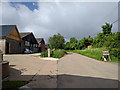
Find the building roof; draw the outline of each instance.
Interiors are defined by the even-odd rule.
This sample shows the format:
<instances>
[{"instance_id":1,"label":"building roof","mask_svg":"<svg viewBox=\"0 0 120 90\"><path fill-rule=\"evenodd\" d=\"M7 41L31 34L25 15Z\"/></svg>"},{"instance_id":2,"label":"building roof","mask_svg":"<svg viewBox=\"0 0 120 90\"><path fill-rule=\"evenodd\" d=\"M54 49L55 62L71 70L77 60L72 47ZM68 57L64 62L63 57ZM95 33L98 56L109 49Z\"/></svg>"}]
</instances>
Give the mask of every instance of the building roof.
<instances>
[{"instance_id":1,"label":"building roof","mask_svg":"<svg viewBox=\"0 0 120 90\"><path fill-rule=\"evenodd\" d=\"M16 27L16 25L0 25L0 34L1 32L0 37L6 37L11 31L13 27Z\"/></svg>"},{"instance_id":2,"label":"building roof","mask_svg":"<svg viewBox=\"0 0 120 90\"><path fill-rule=\"evenodd\" d=\"M39 43L43 40L45 39L41 38L36 38L37 42Z\"/></svg>"},{"instance_id":3,"label":"building roof","mask_svg":"<svg viewBox=\"0 0 120 90\"><path fill-rule=\"evenodd\" d=\"M30 32L20 32L20 34L21 38L25 37L30 34L32 33Z\"/></svg>"},{"instance_id":4,"label":"building roof","mask_svg":"<svg viewBox=\"0 0 120 90\"><path fill-rule=\"evenodd\" d=\"M33 33L31 32L21 32L20 35L22 39L30 42L34 44L38 44L38 43ZM29 38L27 38L28 35Z\"/></svg>"}]
</instances>

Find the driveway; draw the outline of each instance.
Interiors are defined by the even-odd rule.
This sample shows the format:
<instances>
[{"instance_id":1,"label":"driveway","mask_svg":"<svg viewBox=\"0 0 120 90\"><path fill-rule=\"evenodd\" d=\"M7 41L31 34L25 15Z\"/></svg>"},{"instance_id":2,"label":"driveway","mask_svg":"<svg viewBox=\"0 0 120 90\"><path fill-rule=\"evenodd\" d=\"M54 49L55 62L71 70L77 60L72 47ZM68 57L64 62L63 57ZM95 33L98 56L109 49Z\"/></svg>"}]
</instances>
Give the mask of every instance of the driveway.
<instances>
[{"instance_id":1,"label":"driveway","mask_svg":"<svg viewBox=\"0 0 120 90\"><path fill-rule=\"evenodd\" d=\"M58 60L46 60L41 58L34 54L27 54L23 55L19 54L13 55L4 55L4 60L8 60L10 63L10 68L11 66L9 80L26 80L31 82L26 85L27 86L31 88L117 88L118 86L118 65L117 63L105 62L96 60L82 55L71 53L67 55L66 55L62 58Z\"/></svg>"},{"instance_id":2,"label":"driveway","mask_svg":"<svg viewBox=\"0 0 120 90\"><path fill-rule=\"evenodd\" d=\"M68 55L67 55L59 60L58 63L58 85L57 83L58 88L117 88L118 86L118 64L116 63L105 62L96 60L79 54L72 53Z\"/></svg>"}]
</instances>

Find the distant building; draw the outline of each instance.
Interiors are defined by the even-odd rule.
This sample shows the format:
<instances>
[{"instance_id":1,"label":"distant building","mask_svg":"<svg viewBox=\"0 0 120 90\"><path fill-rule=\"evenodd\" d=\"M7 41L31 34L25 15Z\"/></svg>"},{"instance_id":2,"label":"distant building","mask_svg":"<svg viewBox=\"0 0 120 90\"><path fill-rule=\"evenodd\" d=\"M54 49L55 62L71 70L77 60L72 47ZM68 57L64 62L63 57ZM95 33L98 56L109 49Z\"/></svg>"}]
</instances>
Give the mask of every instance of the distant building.
<instances>
[{"instance_id":1,"label":"distant building","mask_svg":"<svg viewBox=\"0 0 120 90\"><path fill-rule=\"evenodd\" d=\"M39 47L39 45L35 37L32 32L23 32L25 33L20 33L20 35L23 41L22 44L22 49L21 47L22 51L23 54L25 50L28 49L35 53L36 52L40 51L39 50L38 45Z\"/></svg>"},{"instance_id":2,"label":"distant building","mask_svg":"<svg viewBox=\"0 0 120 90\"><path fill-rule=\"evenodd\" d=\"M45 51L46 47L45 46L45 42L43 38L36 38L39 45L38 48L39 46L39 52Z\"/></svg>"},{"instance_id":3,"label":"distant building","mask_svg":"<svg viewBox=\"0 0 120 90\"><path fill-rule=\"evenodd\" d=\"M34 52L32 53L40 52L45 50L45 42L43 38L37 38L37 40L32 32L27 32L19 33L18 29L16 25L1 25L0 28L0 49L4 52L2 53L9 54L13 54L17 53L15 54L21 53L25 53L27 51Z\"/></svg>"},{"instance_id":4,"label":"distant building","mask_svg":"<svg viewBox=\"0 0 120 90\"><path fill-rule=\"evenodd\" d=\"M21 49L21 44L22 40L20 36L19 32L16 25L3 25L1 26L0 27L0 48L3 52L4 53L21 53L22 52Z\"/></svg>"}]
</instances>

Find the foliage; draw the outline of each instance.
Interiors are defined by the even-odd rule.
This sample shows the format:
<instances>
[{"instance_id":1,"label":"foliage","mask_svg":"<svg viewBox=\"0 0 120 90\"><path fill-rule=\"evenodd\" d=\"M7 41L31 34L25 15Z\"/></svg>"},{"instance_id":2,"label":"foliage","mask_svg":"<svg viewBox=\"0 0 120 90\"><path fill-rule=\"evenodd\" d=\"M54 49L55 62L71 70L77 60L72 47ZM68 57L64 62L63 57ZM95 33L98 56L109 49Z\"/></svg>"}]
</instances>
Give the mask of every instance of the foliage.
<instances>
[{"instance_id":1,"label":"foliage","mask_svg":"<svg viewBox=\"0 0 120 90\"><path fill-rule=\"evenodd\" d=\"M93 40L94 39L90 36L87 38L84 37L83 39L79 40L79 41L75 38L74 37L70 38L70 41L65 44L65 48L63 49L68 50L72 50L81 49L85 49L87 46L92 44Z\"/></svg>"},{"instance_id":2,"label":"foliage","mask_svg":"<svg viewBox=\"0 0 120 90\"><path fill-rule=\"evenodd\" d=\"M109 50L111 56L119 59L120 61L120 32L114 33L111 32L112 28L112 24L106 23L104 23L106 24L101 27L102 29L102 33L97 34L97 36L93 38L90 36L87 38L85 37L78 41L79 42L74 42L74 44L75 45L71 46L71 42L68 42L64 45L66 46L65 49L68 50L73 50L77 49L82 50L86 48L87 48L88 45L92 45L92 47L97 48L102 48L106 47L107 49L108 50ZM88 53L86 52L82 52L81 50L81 54L84 53ZM98 55L98 58L99 60L100 58L99 56L102 56L100 55ZM90 52L88 55L89 57ZM93 54L92 56L95 57L93 56L94 54L94 52ZM74 41L74 40L75 39L71 40ZM87 50L87 51L91 52L88 50ZM98 51L99 53L99 50Z\"/></svg>"},{"instance_id":3,"label":"foliage","mask_svg":"<svg viewBox=\"0 0 120 90\"><path fill-rule=\"evenodd\" d=\"M49 42L47 43L49 43L49 47L52 49L63 49L64 47L64 45L65 41L63 36L60 36L62 35L58 33L57 35L52 35L54 36L49 38Z\"/></svg>"},{"instance_id":4,"label":"foliage","mask_svg":"<svg viewBox=\"0 0 120 90\"><path fill-rule=\"evenodd\" d=\"M48 57L48 51L47 50L40 53L42 54L39 56L44 57ZM52 56L52 50L50 53L51 55L49 56Z\"/></svg>"},{"instance_id":5,"label":"foliage","mask_svg":"<svg viewBox=\"0 0 120 90\"><path fill-rule=\"evenodd\" d=\"M120 49L118 48L110 48L109 51L110 49L110 54L113 56L118 57L119 61L120 59Z\"/></svg>"},{"instance_id":6,"label":"foliage","mask_svg":"<svg viewBox=\"0 0 120 90\"><path fill-rule=\"evenodd\" d=\"M40 56L43 57L47 57L48 56L48 52L47 51L43 51L43 53L42 51Z\"/></svg>"},{"instance_id":7,"label":"foliage","mask_svg":"<svg viewBox=\"0 0 120 90\"><path fill-rule=\"evenodd\" d=\"M106 24L101 26L102 30L102 33L97 34L97 36L93 38L91 36L82 38L81 40L77 40L75 37L71 37L68 43L67 41L64 45L64 37L59 34L57 35L55 35L49 39L50 43L50 47L53 48L57 49L59 48L63 48L63 46L65 50L83 50L89 46L90 45L92 45L93 48L102 48L106 47L107 49L108 51L109 49L110 55L112 55L114 57L118 57L119 60L120 58L120 32L115 33L111 32L112 28L112 24L106 23L104 23ZM61 38L61 39L58 38L62 37ZM58 42L60 41L61 43Z\"/></svg>"},{"instance_id":8,"label":"foliage","mask_svg":"<svg viewBox=\"0 0 120 90\"><path fill-rule=\"evenodd\" d=\"M94 58L98 60L102 60L101 56L102 58L102 51L105 50L109 50L106 48L91 48L91 49L77 50L70 50L67 52L71 52L81 54L89 57ZM118 58L112 55L110 56L112 61L114 62L120 62L120 61L118 61Z\"/></svg>"},{"instance_id":9,"label":"foliage","mask_svg":"<svg viewBox=\"0 0 120 90\"><path fill-rule=\"evenodd\" d=\"M69 50L73 50L77 49L77 45L78 41L75 37L71 37L69 42L66 43L64 49Z\"/></svg>"},{"instance_id":10,"label":"foliage","mask_svg":"<svg viewBox=\"0 0 120 90\"><path fill-rule=\"evenodd\" d=\"M53 54L52 57L56 58L60 58L64 56L66 54L65 50L55 50L54 52L53 50Z\"/></svg>"},{"instance_id":11,"label":"foliage","mask_svg":"<svg viewBox=\"0 0 120 90\"><path fill-rule=\"evenodd\" d=\"M63 57L66 53L66 51L64 50L59 50L61 49L57 50L54 50L50 52L51 55L50 56L55 58L59 58ZM43 57L48 57L48 53L49 52L45 51L43 52L42 52L40 56Z\"/></svg>"},{"instance_id":12,"label":"foliage","mask_svg":"<svg viewBox=\"0 0 120 90\"><path fill-rule=\"evenodd\" d=\"M103 32L104 35L112 33L111 32L112 24L106 23L104 24L107 24L102 26Z\"/></svg>"}]
</instances>

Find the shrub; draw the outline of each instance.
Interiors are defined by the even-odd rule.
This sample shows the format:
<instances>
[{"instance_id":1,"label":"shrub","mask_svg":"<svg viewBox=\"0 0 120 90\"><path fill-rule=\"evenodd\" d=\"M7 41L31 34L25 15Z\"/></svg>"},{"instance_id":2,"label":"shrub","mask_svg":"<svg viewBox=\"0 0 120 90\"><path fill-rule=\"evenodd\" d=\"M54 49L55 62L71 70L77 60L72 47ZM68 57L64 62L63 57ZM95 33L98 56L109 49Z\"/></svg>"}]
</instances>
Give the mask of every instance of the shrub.
<instances>
[{"instance_id":1,"label":"shrub","mask_svg":"<svg viewBox=\"0 0 120 90\"><path fill-rule=\"evenodd\" d=\"M48 52L47 51L43 51L45 52L42 52L40 56L43 57L47 57L48 56Z\"/></svg>"},{"instance_id":2,"label":"shrub","mask_svg":"<svg viewBox=\"0 0 120 90\"><path fill-rule=\"evenodd\" d=\"M53 50L53 54L52 57L56 58L60 58L64 56L66 54L65 50L55 50L54 52Z\"/></svg>"},{"instance_id":3,"label":"shrub","mask_svg":"<svg viewBox=\"0 0 120 90\"><path fill-rule=\"evenodd\" d=\"M109 51L110 49L110 54L116 57L118 57L119 60L120 58L120 50L117 48L110 48Z\"/></svg>"},{"instance_id":4,"label":"shrub","mask_svg":"<svg viewBox=\"0 0 120 90\"><path fill-rule=\"evenodd\" d=\"M50 55L51 54L50 56L55 58L59 58L63 57L66 53L66 51L64 50L53 50L55 51L51 51ZM43 51L45 52L42 52L40 56L43 57L48 57L48 51Z\"/></svg>"}]
</instances>

